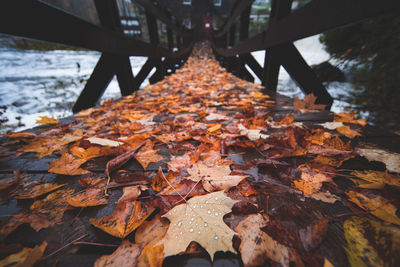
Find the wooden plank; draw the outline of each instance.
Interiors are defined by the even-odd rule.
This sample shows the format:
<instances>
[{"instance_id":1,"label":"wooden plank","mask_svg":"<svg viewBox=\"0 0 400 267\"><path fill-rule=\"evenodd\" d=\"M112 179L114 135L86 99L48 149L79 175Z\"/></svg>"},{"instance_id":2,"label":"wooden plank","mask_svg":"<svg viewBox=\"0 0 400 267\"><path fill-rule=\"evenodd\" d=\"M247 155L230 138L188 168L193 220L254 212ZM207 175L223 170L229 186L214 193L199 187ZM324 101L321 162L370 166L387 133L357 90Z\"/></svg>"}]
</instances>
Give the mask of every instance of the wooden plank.
<instances>
[{"instance_id":1,"label":"wooden plank","mask_svg":"<svg viewBox=\"0 0 400 267\"><path fill-rule=\"evenodd\" d=\"M231 49L217 49L217 52L224 56L228 56L262 50L278 45L287 43L311 36L330 30L376 16L387 13L399 12L400 8L400 2L396 0L383 0L378 3L373 0L319 0L317 1L312 1L281 20L272 27L270 27L265 31L245 41L239 43Z\"/></svg>"}]
</instances>

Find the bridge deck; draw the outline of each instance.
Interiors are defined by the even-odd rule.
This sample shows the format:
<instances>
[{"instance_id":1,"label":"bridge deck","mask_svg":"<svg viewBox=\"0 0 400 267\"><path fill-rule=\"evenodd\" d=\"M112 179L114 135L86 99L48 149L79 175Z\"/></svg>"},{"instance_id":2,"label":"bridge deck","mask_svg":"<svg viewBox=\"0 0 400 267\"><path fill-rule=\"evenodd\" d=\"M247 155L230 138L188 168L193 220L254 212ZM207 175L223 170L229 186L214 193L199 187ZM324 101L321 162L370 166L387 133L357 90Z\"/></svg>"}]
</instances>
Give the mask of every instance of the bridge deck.
<instances>
[{"instance_id":1,"label":"bridge deck","mask_svg":"<svg viewBox=\"0 0 400 267\"><path fill-rule=\"evenodd\" d=\"M135 201L145 210L157 209L148 218L158 218L155 214L164 214L182 201L177 193L190 197L221 189L212 176L210 182L192 180L194 165L216 172L229 165L232 174L246 177L237 185L229 186L221 182L229 197L240 201L224 219L225 223L239 234L238 224L250 216L260 215L265 224L254 243L249 263L262 265L264 261L287 263L293 261L300 266L324 266L328 260L335 266L344 266L362 261L372 265L378 263L398 267L399 233L400 220L397 215L399 204L399 165L400 136L371 126L362 126L362 121L333 114L325 110L311 110L313 105L301 108L298 102L293 106L293 100L237 78L223 70L213 58L209 58L206 47L197 47L185 66L169 77L119 101L107 101L99 107L62 120L58 124L42 126L29 130L33 136L14 136L10 134L0 139L1 203L1 258L19 251L24 247L32 247L46 241L48 245L38 266L91 266L101 255L110 254L121 244L121 239L94 227L91 219L112 215L122 194L123 188L142 185L140 197ZM66 199L71 197L66 189L72 189L75 197L87 187L106 189L106 162L138 146L138 152L127 163L114 170L109 166L111 180L107 197L97 191L96 197L107 204L77 208L67 204ZM174 266L209 266L209 255L203 250L192 246L185 255L168 257L163 264ZM213 264L243 266L244 255L251 253L239 246L239 238L234 238L233 246L242 256L231 253L216 253ZM37 208L39 202L55 193L35 195L31 187L45 183L67 184L54 192L61 192L61 199L54 199ZM91 143L90 136L121 142L120 146L112 147ZM351 128L326 129L322 124L333 120ZM374 180L363 177L358 171L373 171L377 175ZM280 244L273 247L259 240L267 240L267 236ZM165 182L158 172L160 168L170 182ZM357 132L361 135L352 139L349 129ZM134 242L134 232L124 238ZM280 256L271 253L274 249L279 250ZM79 172L91 172L86 174L70 175Z\"/></svg>"}]
</instances>

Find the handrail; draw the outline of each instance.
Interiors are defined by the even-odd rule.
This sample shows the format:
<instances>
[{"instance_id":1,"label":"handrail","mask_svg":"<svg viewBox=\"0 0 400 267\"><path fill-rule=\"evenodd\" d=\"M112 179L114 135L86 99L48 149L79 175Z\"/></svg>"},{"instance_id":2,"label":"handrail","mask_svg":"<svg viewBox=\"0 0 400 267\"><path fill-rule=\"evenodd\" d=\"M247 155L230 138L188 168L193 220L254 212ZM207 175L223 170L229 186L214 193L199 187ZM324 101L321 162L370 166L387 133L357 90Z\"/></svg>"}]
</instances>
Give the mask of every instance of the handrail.
<instances>
[{"instance_id":1,"label":"handrail","mask_svg":"<svg viewBox=\"0 0 400 267\"><path fill-rule=\"evenodd\" d=\"M397 12L400 10L400 1L396 0L380 0L379 3L374 0L314 0L280 20L274 25L270 27L265 31L249 39L240 42L232 48L228 49L217 48L214 43L213 47L216 53L226 57L262 50L278 45L287 43L324 32L338 27L343 26L375 16L386 13Z\"/></svg>"}]
</instances>

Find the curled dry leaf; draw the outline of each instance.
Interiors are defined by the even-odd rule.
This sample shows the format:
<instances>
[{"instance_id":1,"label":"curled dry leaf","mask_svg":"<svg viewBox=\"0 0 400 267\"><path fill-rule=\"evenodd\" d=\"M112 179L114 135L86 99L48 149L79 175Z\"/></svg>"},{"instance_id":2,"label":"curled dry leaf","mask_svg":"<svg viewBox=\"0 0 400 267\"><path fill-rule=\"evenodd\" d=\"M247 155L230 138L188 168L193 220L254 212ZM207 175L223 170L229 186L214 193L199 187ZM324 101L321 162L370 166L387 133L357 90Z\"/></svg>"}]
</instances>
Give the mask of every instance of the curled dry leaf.
<instances>
[{"instance_id":1,"label":"curled dry leaf","mask_svg":"<svg viewBox=\"0 0 400 267\"><path fill-rule=\"evenodd\" d=\"M132 149L114 158L107 163L105 172L108 176L115 170L119 168L126 163L132 158L133 158L135 154L145 143L145 141L142 142Z\"/></svg>"},{"instance_id":2,"label":"curled dry leaf","mask_svg":"<svg viewBox=\"0 0 400 267\"><path fill-rule=\"evenodd\" d=\"M399 266L400 262L399 257L391 257L387 255L398 255L400 252L400 232L398 228L385 225L383 223L373 220L354 216L344 222L343 229L344 227L344 233L347 243L346 253L347 253L349 262L351 267L368 266Z\"/></svg>"},{"instance_id":3,"label":"curled dry leaf","mask_svg":"<svg viewBox=\"0 0 400 267\"><path fill-rule=\"evenodd\" d=\"M116 266L114 267L131 266L137 266L138 262L138 258L143 248L143 244L134 244L127 240L123 240L122 244L120 245L116 251L110 255L106 255L101 257L97 259L94 265L96 267L109 267Z\"/></svg>"},{"instance_id":4,"label":"curled dry leaf","mask_svg":"<svg viewBox=\"0 0 400 267\"><path fill-rule=\"evenodd\" d=\"M148 188L147 186L143 185L138 185L134 186L128 186L123 188L123 194L119 200L118 199L118 203L124 202L128 201L129 202L135 201L140 195L141 194L141 190L144 190Z\"/></svg>"},{"instance_id":5,"label":"curled dry leaf","mask_svg":"<svg viewBox=\"0 0 400 267\"><path fill-rule=\"evenodd\" d=\"M170 223L167 233L158 245L164 244L164 253L166 257L180 253L185 251L190 242L194 241L200 244L209 254L212 260L216 251L228 251L236 253L232 246L232 239L235 232L226 225L223 220L223 216L231 211L232 206L237 202L226 196L223 191L219 191L202 196L193 197L184 204L176 206L162 217L169 219Z\"/></svg>"},{"instance_id":6,"label":"curled dry leaf","mask_svg":"<svg viewBox=\"0 0 400 267\"><path fill-rule=\"evenodd\" d=\"M30 267L34 266L36 262L38 262L42 257L47 246L47 242L45 241L40 245L38 245L33 248L24 248L19 252L8 256L2 260L0 262L0 266L7 266Z\"/></svg>"},{"instance_id":7,"label":"curled dry leaf","mask_svg":"<svg viewBox=\"0 0 400 267\"><path fill-rule=\"evenodd\" d=\"M108 200L104 193L104 189L100 188L88 188L84 190L84 191L74 195L66 199L66 200L68 204L74 207L85 207L102 205L106 205L108 202Z\"/></svg>"},{"instance_id":8,"label":"curled dry leaf","mask_svg":"<svg viewBox=\"0 0 400 267\"><path fill-rule=\"evenodd\" d=\"M52 161L53 162L49 163L49 168L48 172L65 175L80 175L90 173L90 172L79 167L86 162L86 159L79 159L70 154L66 151L62 151L62 154L60 159Z\"/></svg>"},{"instance_id":9,"label":"curled dry leaf","mask_svg":"<svg viewBox=\"0 0 400 267\"><path fill-rule=\"evenodd\" d=\"M163 172L161 166L160 166L158 170L156 175L151 184L152 189L156 192L159 192L169 184L167 183L171 183L174 178L173 174L171 171L166 177Z\"/></svg>"},{"instance_id":10,"label":"curled dry leaf","mask_svg":"<svg viewBox=\"0 0 400 267\"><path fill-rule=\"evenodd\" d=\"M230 175L231 171L229 165L216 165L212 167L209 167L201 162L197 162L199 163L193 164L192 168L188 169L190 176L186 178L195 181L201 181L205 190L209 192L220 190L225 190L237 185L247 176L237 175Z\"/></svg>"},{"instance_id":11,"label":"curled dry leaf","mask_svg":"<svg viewBox=\"0 0 400 267\"><path fill-rule=\"evenodd\" d=\"M86 139L92 144L95 144L103 146L115 147L125 144L122 142L120 142L108 139L95 137L91 137Z\"/></svg>"},{"instance_id":12,"label":"curled dry leaf","mask_svg":"<svg viewBox=\"0 0 400 267\"><path fill-rule=\"evenodd\" d=\"M390 203L390 201L383 197L376 195L369 194L365 195L354 191L350 191L346 193L348 194L349 200L357 205L361 208L368 211L375 216L387 222L395 224L400 225L400 220L396 213L397 213L397 209L394 205Z\"/></svg>"},{"instance_id":13,"label":"curled dry leaf","mask_svg":"<svg viewBox=\"0 0 400 267\"><path fill-rule=\"evenodd\" d=\"M261 229L267 225L267 222L261 214L252 214L240 222L235 229L238 234L241 241L239 249L243 262L245 266L263 266L268 259L279 263L283 266L289 266L289 262L294 258L291 250L287 247L280 244Z\"/></svg>"},{"instance_id":14,"label":"curled dry leaf","mask_svg":"<svg viewBox=\"0 0 400 267\"><path fill-rule=\"evenodd\" d=\"M356 147L355 152L371 161L376 161L383 162L386 166L387 170L391 172L400 173L400 154L380 149L374 148L357 148Z\"/></svg>"},{"instance_id":15,"label":"curled dry leaf","mask_svg":"<svg viewBox=\"0 0 400 267\"><path fill-rule=\"evenodd\" d=\"M155 209L153 208L147 209L142 202L138 201L134 201L132 202L122 202L118 203L114 212L111 216L101 217L103 218L90 218L90 223L96 227L101 229L109 234L119 238L124 238L127 236L139 226L143 223L143 222Z\"/></svg>"}]
</instances>

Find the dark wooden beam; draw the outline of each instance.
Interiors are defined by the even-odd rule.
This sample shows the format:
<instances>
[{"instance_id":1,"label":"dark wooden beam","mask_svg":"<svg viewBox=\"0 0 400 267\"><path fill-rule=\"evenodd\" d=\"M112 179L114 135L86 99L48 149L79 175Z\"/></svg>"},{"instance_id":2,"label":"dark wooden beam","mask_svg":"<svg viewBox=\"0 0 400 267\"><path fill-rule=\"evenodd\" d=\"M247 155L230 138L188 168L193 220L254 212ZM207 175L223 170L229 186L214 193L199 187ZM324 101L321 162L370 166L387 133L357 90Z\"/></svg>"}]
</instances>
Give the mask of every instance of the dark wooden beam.
<instances>
[{"instance_id":1,"label":"dark wooden beam","mask_svg":"<svg viewBox=\"0 0 400 267\"><path fill-rule=\"evenodd\" d=\"M231 26L235 23L240 15L247 9L251 6L254 0L238 0L235 4L232 11L231 11L230 15L227 20L219 31L215 32L214 35L216 38L221 37L230 30Z\"/></svg>"},{"instance_id":2,"label":"dark wooden beam","mask_svg":"<svg viewBox=\"0 0 400 267\"><path fill-rule=\"evenodd\" d=\"M106 54L102 54L84 88L73 107L72 110L75 113L88 108L95 106L103 94L107 87L111 81L115 73L115 67L116 63L115 56Z\"/></svg>"},{"instance_id":3,"label":"dark wooden beam","mask_svg":"<svg viewBox=\"0 0 400 267\"><path fill-rule=\"evenodd\" d=\"M272 47L267 49L265 54L263 74L262 81L262 85L268 89L276 92L277 88L280 67L279 54L279 47ZM271 7L271 11L269 23L269 27L273 27L279 20L286 16L290 14L293 0L272 0Z\"/></svg>"},{"instance_id":4,"label":"dark wooden beam","mask_svg":"<svg viewBox=\"0 0 400 267\"><path fill-rule=\"evenodd\" d=\"M168 50L140 41L125 37L123 34L95 25L43 2L35 0L0 0L0 32L7 34L45 41L76 47L121 55L138 56L145 56L156 55L165 56L169 54Z\"/></svg>"},{"instance_id":5,"label":"dark wooden beam","mask_svg":"<svg viewBox=\"0 0 400 267\"><path fill-rule=\"evenodd\" d=\"M216 52L225 56L231 56L236 54L249 53L254 51L263 50L278 45L288 43L307 37L312 36L330 30L366 19L372 17L387 13L400 12L400 1L396 0L381 0L378 2L374 0L315 0L295 11L289 16L282 19L272 27L269 27L266 31L255 36L247 40L240 42L231 49L220 49L216 48Z\"/></svg>"},{"instance_id":6,"label":"dark wooden beam","mask_svg":"<svg viewBox=\"0 0 400 267\"><path fill-rule=\"evenodd\" d=\"M244 63L248 65L257 77L261 80L262 80L263 74L263 69L256 59L250 54L243 54L239 56L243 61Z\"/></svg>"},{"instance_id":7,"label":"dark wooden beam","mask_svg":"<svg viewBox=\"0 0 400 267\"><path fill-rule=\"evenodd\" d=\"M141 69L136 75L134 78L133 83L133 89L134 91L138 90L143 82L147 77L151 71L155 66L155 60L151 58L148 58L144 65L143 65Z\"/></svg>"}]
</instances>

